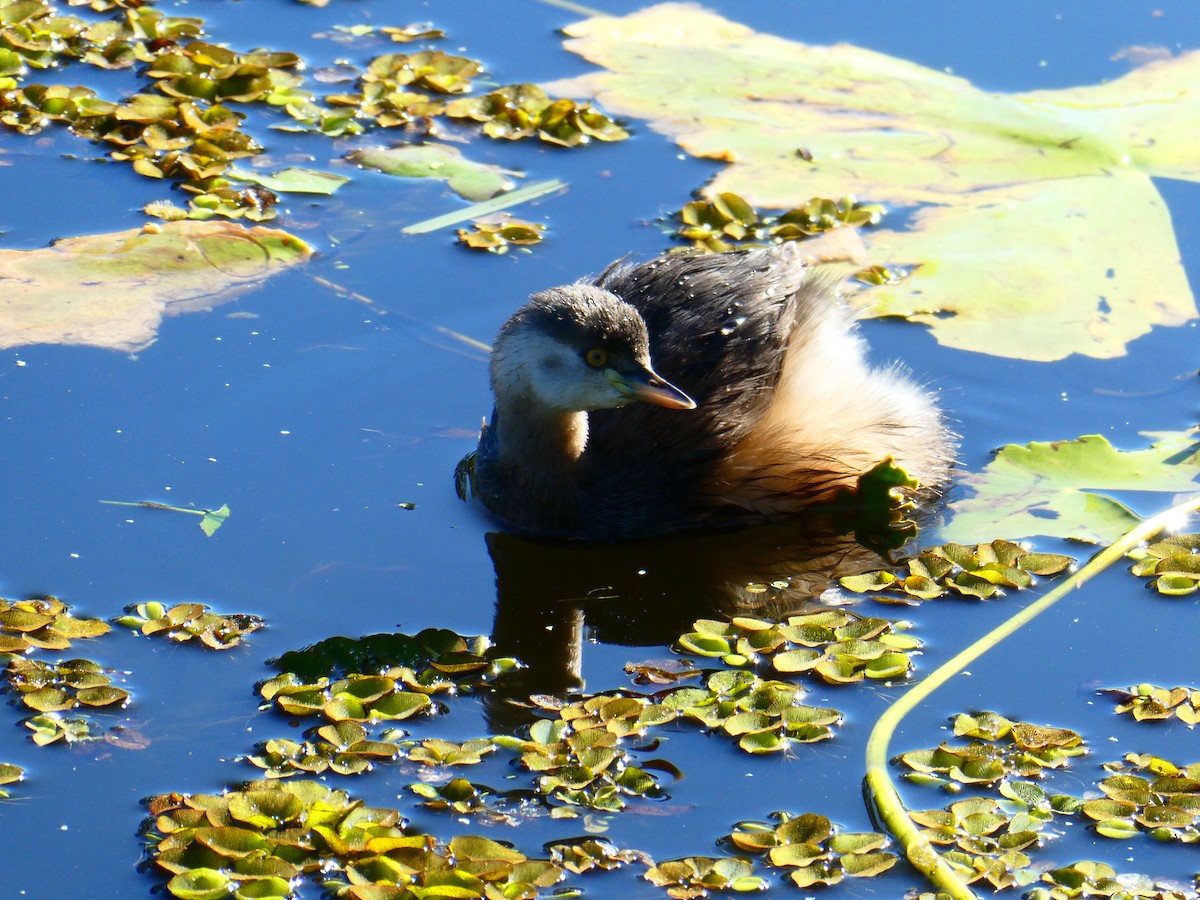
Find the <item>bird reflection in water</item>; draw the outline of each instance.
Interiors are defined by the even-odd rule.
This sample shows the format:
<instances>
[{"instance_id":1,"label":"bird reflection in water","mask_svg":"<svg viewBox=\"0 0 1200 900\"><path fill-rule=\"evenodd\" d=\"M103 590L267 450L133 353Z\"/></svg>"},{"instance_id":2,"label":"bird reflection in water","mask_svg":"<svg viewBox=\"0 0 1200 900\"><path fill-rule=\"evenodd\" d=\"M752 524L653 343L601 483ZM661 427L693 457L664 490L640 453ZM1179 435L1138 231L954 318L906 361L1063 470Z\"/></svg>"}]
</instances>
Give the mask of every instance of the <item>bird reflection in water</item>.
<instances>
[{"instance_id":1,"label":"bird reflection in water","mask_svg":"<svg viewBox=\"0 0 1200 900\"><path fill-rule=\"evenodd\" d=\"M521 711L502 702L505 696L519 700L535 693L562 694L584 690L583 655L590 641L633 647L670 645L699 618L727 619L738 614L774 618L822 608L821 594L834 587L840 577L890 566L887 549L873 542L861 543L834 514L825 514L752 528L694 532L649 540L612 544L536 539L501 533L488 534L487 545L495 568L497 596L492 638L497 654L519 658L526 667L505 677L500 693L488 704L492 727L514 727L526 719Z\"/></svg>"}]
</instances>

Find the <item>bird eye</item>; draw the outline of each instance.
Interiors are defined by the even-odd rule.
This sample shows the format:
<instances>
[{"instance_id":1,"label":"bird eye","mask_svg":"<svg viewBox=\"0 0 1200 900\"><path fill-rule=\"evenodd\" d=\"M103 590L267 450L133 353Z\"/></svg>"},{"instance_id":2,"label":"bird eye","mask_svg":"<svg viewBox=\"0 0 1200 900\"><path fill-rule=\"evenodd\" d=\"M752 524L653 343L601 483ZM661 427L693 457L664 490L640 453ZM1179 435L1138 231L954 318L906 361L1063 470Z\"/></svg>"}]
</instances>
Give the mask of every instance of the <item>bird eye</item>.
<instances>
[{"instance_id":1,"label":"bird eye","mask_svg":"<svg viewBox=\"0 0 1200 900\"><path fill-rule=\"evenodd\" d=\"M591 366L597 368L604 366L607 361L607 354L602 348L591 348L585 355L586 362Z\"/></svg>"}]
</instances>

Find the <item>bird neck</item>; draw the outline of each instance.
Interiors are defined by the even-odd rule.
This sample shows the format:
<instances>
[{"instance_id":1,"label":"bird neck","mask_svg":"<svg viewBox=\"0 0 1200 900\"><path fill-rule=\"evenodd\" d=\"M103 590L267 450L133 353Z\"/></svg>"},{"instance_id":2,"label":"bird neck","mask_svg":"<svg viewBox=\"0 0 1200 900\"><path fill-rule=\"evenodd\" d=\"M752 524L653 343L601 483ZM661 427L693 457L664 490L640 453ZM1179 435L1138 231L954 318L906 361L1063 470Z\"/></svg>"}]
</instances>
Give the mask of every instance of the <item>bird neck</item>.
<instances>
[{"instance_id":1,"label":"bird neck","mask_svg":"<svg viewBox=\"0 0 1200 900\"><path fill-rule=\"evenodd\" d=\"M588 432L588 420L586 412L556 410L547 407L528 394L510 398L497 398L492 424L496 429L498 455L505 464L518 468L528 467L545 472L547 468L569 470L573 468L586 447Z\"/></svg>"}]
</instances>

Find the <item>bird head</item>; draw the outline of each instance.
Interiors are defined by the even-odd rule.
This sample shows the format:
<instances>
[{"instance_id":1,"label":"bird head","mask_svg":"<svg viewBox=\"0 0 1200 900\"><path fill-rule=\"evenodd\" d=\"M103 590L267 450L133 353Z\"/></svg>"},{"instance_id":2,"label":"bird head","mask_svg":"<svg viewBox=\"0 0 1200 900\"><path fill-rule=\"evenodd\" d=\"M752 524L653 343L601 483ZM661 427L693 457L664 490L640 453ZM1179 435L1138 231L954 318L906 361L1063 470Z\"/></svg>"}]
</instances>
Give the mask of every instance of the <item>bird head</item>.
<instances>
[{"instance_id":1,"label":"bird head","mask_svg":"<svg viewBox=\"0 0 1200 900\"><path fill-rule=\"evenodd\" d=\"M614 408L638 401L673 409L693 409L696 404L689 396L656 373L651 364L646 326L638 311L612 293L592 285L578 283L538 293L503 326L493 349L491 372L495 396L527 396L551 410L567 412Z\"/></svg>"}]
</instances>

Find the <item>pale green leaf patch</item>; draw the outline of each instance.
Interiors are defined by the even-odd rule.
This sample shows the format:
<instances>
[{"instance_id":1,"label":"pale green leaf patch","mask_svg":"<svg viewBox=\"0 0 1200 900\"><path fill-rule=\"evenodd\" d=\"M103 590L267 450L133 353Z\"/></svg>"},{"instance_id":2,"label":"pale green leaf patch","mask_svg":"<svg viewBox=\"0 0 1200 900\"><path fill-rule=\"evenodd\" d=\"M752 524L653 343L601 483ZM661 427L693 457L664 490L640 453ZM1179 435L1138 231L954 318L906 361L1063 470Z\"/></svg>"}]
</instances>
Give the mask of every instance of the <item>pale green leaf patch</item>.
<instances>
[{"instance_id":1,"label":"pale green leaf patch","mask_svg":"<svg viewBox=\"0 0 1200 900\"><path fill-rule=\"evenodd\" d=\"M730 192L761 208L786 209L816 196L853 196L914 211L903 230L875 230L870 239L872 261L908 271L908 278L867 288L858 300L867 315L903 316L926 325L942 344L989 354L1050 361L1076 353L1111 358L1158 323L1175 327L1197 316L1169 215L1151 178L1200 179L1200 157L1193 137L1200 129L1200 96L1188 88L1200 78L1200 53L1192 52L1152 63L1101 85L1013 94L987 92L958 77L853 45L815 46L759 33L692 4L664 3L621 16L599 16L568 26L566 47L604 70L550 85L551 91L602 98L607 110L647 121L694 156L728 163L703 190L708 201ZM1121 209L1122 229L1110 228L1112 209Z\"/></svg>"},{"instance_id":2,"label":"pale green leaf patch","mask_svg":"<svg viewBox=\"0 0 1200 900\"><path fill-rule=\"evenodd\" d=\"M983 535L998 532L1017 538L1043 535L1096 543L1110 543L1142 519L1133 509L1108 494L1113 491L1164 494L1196 491L1200 468L1200 429L1160 434L1148 448L1119 450L1101 435L1088 435L1073 440L1004 446L981 472L965 476L962 481L974 494L951 504L953 515L942 533L952 540L974 540Z\"/></svg>"},{"instance_id":3,"label":"pale green leaf patch","mask_svg":"<svg viewBox=\"0 0 1200 900\"><path fill-rule=\"evenodd\" d=\"M441 144L406 144L386 148L378 147L355 150L346 157L358 165L398 177L429 178L445 181L451 189L467 200L475 202L487 200L513 189L516 173L499 167L468 160L457 148Z\"/></svg>"},{"instance_id":4,"label":"pale green leaf patch","mask_svg":"<svg viewBox=\"0 0 1200 900\"><path fill-rule=\"evenodd\" d=\"M225 175L230 179L257 184L276 192L330 195L334 193L342 186L350 181L349 177L298 167L289 167L271 172L233 167Z\"/></svg>"}]
</instances>

